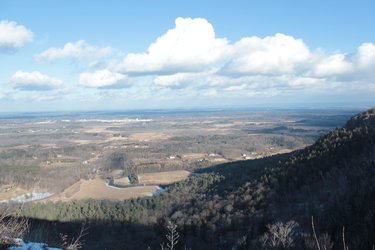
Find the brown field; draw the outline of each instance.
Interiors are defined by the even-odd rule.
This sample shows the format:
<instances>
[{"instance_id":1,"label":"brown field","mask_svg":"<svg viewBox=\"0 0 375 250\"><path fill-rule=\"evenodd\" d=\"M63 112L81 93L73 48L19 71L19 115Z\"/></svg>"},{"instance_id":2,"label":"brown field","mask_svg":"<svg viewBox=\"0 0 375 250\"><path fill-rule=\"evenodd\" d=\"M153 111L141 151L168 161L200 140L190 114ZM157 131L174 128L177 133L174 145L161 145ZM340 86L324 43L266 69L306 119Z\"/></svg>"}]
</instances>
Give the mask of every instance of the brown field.
<instances>
[{"instance_id":1,"label":"brown field","mask_svg":"<svg viewBox=\"0 0 375 250\"><path fill-rule=\"evenodd\" d=\"M129 185L129 178L127 177L121 177L123 178L118 178L114 180L114 184L117 185L119 185L124 186Z\"/></svg>"},{"instance_id":2,"label":"brown field","mask_svg":"<svg viewBox=\"0 0 375 250\"><path fill-rule=\"evenodd\" d=\"M107 185L105 181L99 177L91 180L81 180L66 189L62 192L51 197L45 200L52 201L60 201L83 200L87 199L104 200L123 200L140 197L151 196L158 190L157 184L169 184L183 180L189 177L191 173L189 171L181 170L176 171L163 172L151 173L138 174L140 184L144 184L148 186L137 186L122 188L111 187ZM129 181L128 177L123 177L114 179L114 183L118 185L129 185ZM109 174L114 176L120 174L120 170L115 170Z\"/></svg>"},{"instance_id":3,"label":"brown field","mask_svg":"<svg viewBox=\"0 0 375 250\"><path fill-rule=\"evenodd\" d=\"M108 142L117 141L121 141L128 140L128 138L124 137L113 137L112 135L110 136L109 136L105 139L101 140L101 142Z\"/></svg>"},{"instance_id":4,"label":"brown field","mask_svg":"<svg viewBox=\"0 0 375 250\"><path fill-rule=\"evenodd\" d=\"M106 125L105 127L98 127L100 126L92 128L84 129L83 128L82 133L98 133L111 134L112 132L113 131L107 130L107 129Z\"/></svg>"},{"instance_id":5,"label":"brown field","mask_svg":"<svg viewBox=\"0 0 375 250\"><path fill-rule=\"evenodd\" d=\"M145 141L162 140L167 140L171 138L171 136L163 133L151 132L147 132L143 133L134 133L129 136L129 139L137 141Z\"/></svg>"},{"instance_id":6,"label":"brown field","mask_svg":"<svg viewBox=\"0 0 375 250\"><path fill-rule=\"evenodd\" d=\"M22 144L20 145L15 146L12 148L21 149L27 149L31 146L30 145Z\"/></svg>"},{"instance_id":7,"label":"brown field","mask_svg":"<svg viewBox=\"0 0 375 250\"><path fill-rule=\"evenodd\" d=\"M203 133L209 135L215 134L222 135L227 135L233 132L235 130L230 127L217 127L213 126L211 127L193 128L192 128L185 130L181 130L177 132L180 132L175 134L179 134L181 133L185 135L198 135Z\"/></svg>"},{"instance_id":8,"label":"brown field","mask_svg":"<svg viewBox=\"0 0 375 250\"><path fill-rule=\"evenodd\" d=\"M13 187L9 188L9 190L1 192L0 193L0 200L5 200L13 198L24 194L29 193L28 191L19 187Z\"/></svg>"},{"instance_id":9,"label":"brown field","mask_svg":"<svg viewBox=\"0 0 375 250\"><path fill-rule=\"evenodd\" d=\"M282 154L289 153L293 151L292 149L278 149L275 151L270 153L270 155Z\"/></svg>"},{"instance_id":10,"label":"brown field","mask_svg":"<svg viewBox=\"0 0 375 250\"><path fill-rule=\"evenodd\" d=\"M169 184L180 181L184 180L189 177L191 173L189 171L183 170L179 170L177 171L160 172L152 173L146 173L140 174L138 175L139 181L142 184Z\"/></svg>"},{"instance_id":11,"label":"brown field","mask_svg":"<svg viewBox=\"0 0 375 250\"><path fill-rule=\"evenodd\" d=\"M61 193L53 196L46 200L55 201L59 201L82 200L88 199L103 200L122 200L134 198L138 197L151 196L158 190L158 186L138 186L126 188L116 188L110 187L106 185L105 181L98 177L91 180L81 180L68 188Z\"/></svg>"},{"instance_id":12,"label":"brown field","mask_svg":"<svg viewBox=\"0 0 375 250\"><path fill-rule=\"evenodd\" d=\"M60 147L56 144L52 143L43 143L45 144L41 144L39 145L43 148L58 148Z\"/></svg>"},{"instance_id":13,"label":"brown field","mask_svg":"<svg viewBox=\"0 0 375 250\"><path fill-rule=\"evenodd\" d=\"M188 154L185 154L181 157L184 159L193 160L202 159L206 157L207 156L206 154L198 153L192 153Z\"/></svg>"},{"instance_id":14,"label":"brown field","mask_svg":"<svg viewBox=\"0 0 375 250\"><path fill-rule=\"evenodd\" d=\"M213 158L208 159L212 162L227 162L227 160L225 158L221 157L217 157Z\"/></svg>"},{"instance_id":15,"label":"brown field","mask_svg":"<svg viewBox=\"0 0 375 250\"><path fill-rule=\"evenodd\" d=\"M72 143L80 145L84 145L89 144L94 142L94 140L71 140Z\"/></svg>"}]
</instances>

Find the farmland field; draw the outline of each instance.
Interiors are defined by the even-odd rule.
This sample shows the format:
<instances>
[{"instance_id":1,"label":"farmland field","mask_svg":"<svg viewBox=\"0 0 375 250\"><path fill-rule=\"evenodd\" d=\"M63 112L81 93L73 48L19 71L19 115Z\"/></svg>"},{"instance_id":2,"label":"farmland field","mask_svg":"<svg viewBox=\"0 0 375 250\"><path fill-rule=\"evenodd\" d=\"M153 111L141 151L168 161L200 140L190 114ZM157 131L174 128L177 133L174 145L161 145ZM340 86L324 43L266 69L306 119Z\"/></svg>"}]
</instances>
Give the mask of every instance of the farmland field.
<instances>
[{"instance_id":1,"label":"farmland field","mask_svg":"<svg viewBox=\"0 0 375 250\"><path fill-rule=\"evenodd\" d=\"M105 200L122 200L139 197L148 196L152 196L158 190L158 186L137 186L124 188L120 188L112 187L106 184L105 181L99 178L96 178L92 180L81 180L68 188L59 194L47 199L47 200L52 201L59 201L82 200L86 199Z\"/></svg>"},{"instance_id":2,"label":"farmland field","mask_svg":"<svg viewBox=\"0 0 375 250\"><path fill-rule=\"evenodd\" d=\"M318 136L341 124L357 110L272 110L201 110L117 112L61 113L53 113L1 114L0 122L0 201L8 200L32 192L54 194L47 200L62 201L89 199L97 199L120 200L151 195L157 191L159 185L166 185L186 179L196 170L227 162L260 158L276 154L285 153L311 144Z\"/></svg>"}]
</instances>

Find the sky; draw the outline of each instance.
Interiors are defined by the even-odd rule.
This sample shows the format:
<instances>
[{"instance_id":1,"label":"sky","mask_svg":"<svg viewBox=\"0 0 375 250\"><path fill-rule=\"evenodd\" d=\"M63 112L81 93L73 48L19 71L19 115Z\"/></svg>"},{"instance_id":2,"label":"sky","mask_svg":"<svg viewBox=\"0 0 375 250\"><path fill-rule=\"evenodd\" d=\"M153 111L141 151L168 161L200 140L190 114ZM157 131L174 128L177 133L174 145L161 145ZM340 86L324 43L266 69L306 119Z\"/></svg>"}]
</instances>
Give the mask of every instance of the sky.
<instances>
[{"instance_id":1,"label":"sky","mask_svg":"<svg viewBox=\"0 0 375 250\"><path fill-rule=\"evenodd\" d=\"M375 1L353 0L311 0L213 1L139 0L135 1L51 0L1 0L0 5L0 112L97 110L157 109L231 107L362 107L375 106Z\"/></svg>"}]
</instances>

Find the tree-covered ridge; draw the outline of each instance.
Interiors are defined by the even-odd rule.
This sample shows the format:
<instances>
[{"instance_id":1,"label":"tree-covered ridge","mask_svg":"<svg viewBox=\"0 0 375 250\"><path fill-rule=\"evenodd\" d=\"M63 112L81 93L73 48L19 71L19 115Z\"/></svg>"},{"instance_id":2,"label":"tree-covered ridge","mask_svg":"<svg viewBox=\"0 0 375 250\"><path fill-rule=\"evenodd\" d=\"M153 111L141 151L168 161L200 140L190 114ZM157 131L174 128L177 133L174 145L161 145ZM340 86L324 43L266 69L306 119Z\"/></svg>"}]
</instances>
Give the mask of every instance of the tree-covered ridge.
<instances>
[{"instance_id":1,"label":"tree-covered ridge","mask_svg":"<svg viewBox=\"0 0 375 250\"><path fill-rule=\"evenodd\" d=\"M89 220L92 226L89 236L98 239L104 244L115 239L120 246L132 246L128 249L147 249L148 245L156 249L163 233L161 229L167 220L171 220L177 224L181 234L181 245L193 249L228 249L234 246L243 249L263 249L262 240L268 229L273 228L266 225L294 220L299 224L294 245L296 249L311 249L307 243L311 236L310 216L314 216L318 235L329 234L324 240L335 242L333 249L342 249L341 230L345 225L349 249L370 249L374 243L375 235L375 157L375 112L371 110L353 117L343 128L337 129L320 138L316 143L304 149L285 155L276 156L263 159L225 164L205 170L206 173L192 177L186 181L169 186L167 192L156 197L119 202L95 201L64 203L35 204L24 208L24 214L29 217L52 220L81 222ZM101 230L112 230L117 229L110 237L101 235ZM88 249L103 249L96 245L91 245L88 239Z\"/></svg>"}]
</instances>

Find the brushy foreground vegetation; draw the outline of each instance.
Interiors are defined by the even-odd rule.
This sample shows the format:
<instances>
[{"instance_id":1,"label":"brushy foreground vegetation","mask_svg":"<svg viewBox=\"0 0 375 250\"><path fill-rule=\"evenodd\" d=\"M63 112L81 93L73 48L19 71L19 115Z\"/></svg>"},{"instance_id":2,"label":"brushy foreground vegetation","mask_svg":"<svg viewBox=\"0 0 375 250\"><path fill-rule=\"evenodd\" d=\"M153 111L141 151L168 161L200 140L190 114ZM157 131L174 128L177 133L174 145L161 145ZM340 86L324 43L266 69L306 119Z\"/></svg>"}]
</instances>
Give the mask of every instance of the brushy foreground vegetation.
<instances>
[{"instance_id":1,"label":"brushy foreground vegetation","mask_svg":"<svg viewBox=\"0 0 375 250\"><path fill-rule=\"evenodd\" d=\"M23 216L31 218L30 239L43 236L45 241L54 242L59 232L66 232L73 236L85 221L89 227L85 249L159 249L164 236L164 225L170 220L178 226L180 239L176 249L341 249L372 249L375 242L375 110L370 110L354 117L342 128L336 129L321 138L313 145L293 153L255 160L224 164L201 171L200 175L192 177L185 181L169 186L166 193L155 197L118 202L100 201L86 201L63 203L45 203L29 204L22 209ZM315 227L312 231L312 216ZM344 227L346 237L342 237Z\"/></svg>"}]
</instances>

